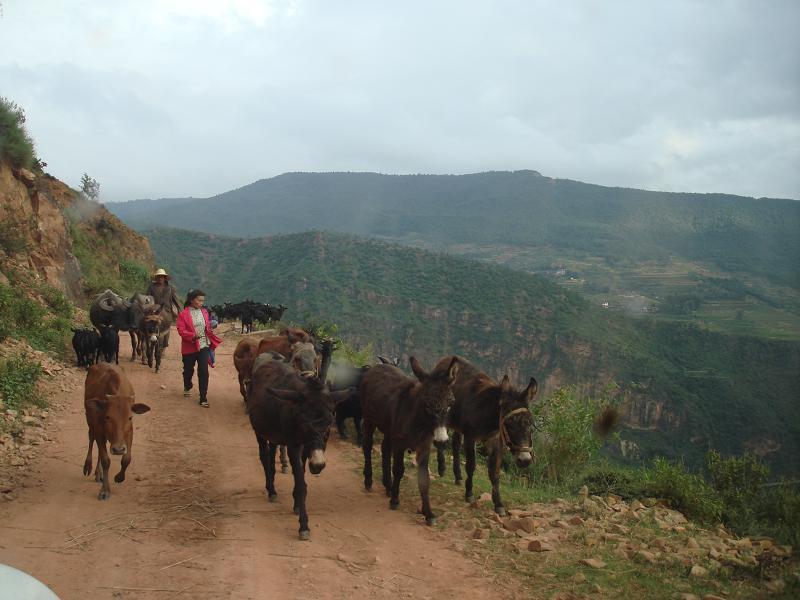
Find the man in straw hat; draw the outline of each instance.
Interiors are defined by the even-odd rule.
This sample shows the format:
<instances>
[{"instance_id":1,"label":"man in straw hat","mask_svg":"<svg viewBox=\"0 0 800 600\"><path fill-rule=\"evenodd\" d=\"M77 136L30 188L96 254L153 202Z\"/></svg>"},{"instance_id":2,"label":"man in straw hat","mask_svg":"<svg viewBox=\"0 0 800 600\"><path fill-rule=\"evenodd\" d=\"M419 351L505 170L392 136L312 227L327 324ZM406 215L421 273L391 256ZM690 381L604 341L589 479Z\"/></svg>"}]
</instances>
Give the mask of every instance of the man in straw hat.
<instances>
[{"instance_id":1,"label":"man in straw hat","mask_svg":"<svg viewBox=\"0 0 800 600\"><path fill-rule=\"evenodd\" d=\"M146 293L154 297L155 303L171 309L173 323L182 308L181 302L178 298L177 291L174 285L169 282L169 274L162 268L158 268L153 276L153 279ZM164 349L169 345L169 334L164 340Z\"/></svg>"}]
</instances>

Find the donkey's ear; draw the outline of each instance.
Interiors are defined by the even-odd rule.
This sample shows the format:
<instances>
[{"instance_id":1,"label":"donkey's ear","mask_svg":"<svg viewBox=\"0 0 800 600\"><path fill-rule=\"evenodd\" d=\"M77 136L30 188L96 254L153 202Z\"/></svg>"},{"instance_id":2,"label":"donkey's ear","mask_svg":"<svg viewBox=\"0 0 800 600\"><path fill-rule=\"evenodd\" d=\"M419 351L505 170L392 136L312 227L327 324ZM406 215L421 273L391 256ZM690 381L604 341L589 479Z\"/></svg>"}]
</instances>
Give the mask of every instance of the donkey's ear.
<instances>
[{"instance_id":1,"label":"donkey's ear","mask_svg":"<svg viewBox=\"0 0 800 600\"><path fill-rule=\"evenodd\" d=\"M297 402L302 401L304 397L304 393L294 390L278 389L270 387L267 387L266 390L268 393L280 399Z\"/></svg>"},{"instance_id":2,"label":"donkey's ear","mask_svg":"<svg viewBox=\"0 0 800 600\"><path fill-rule=\"evenodd\" d=\"M458 375L460 367L458 360L455 356L451 362L447 372L447 379L448 385L452 385L455 381Z\"/></svg>"},{"instance_id":3,"label":"donkey's ear","mask_svg":"<svg viewBox=\"0 0 800 600\"><path fill-rule=\"evenodd\" d=\"M420 381L424 381L428 378L428 374L421 366L415 357L411 356L409 359L409 363L413 373Z\"/></svg>"},{"instance_id":4,"label":"donkey's ear","mask_svg":"<svg viewBox=\"0 0 800 600\"><path fill-rule=\"evenodd\" d=\"M501 382L500 387L501 394L505 395L506 394L510 391L510 380L508 374L505 374Z\"/></svg>"},{"instance_id":5,"label":"donkey's ear","mask_svg":"<svg viewBox=\"0 0 800 600\"><path fill-rule=\"evenodd\" d=\"M531 403L538 390L538 384L537 380L531 376L529 384L524 393L526 400L526 402Z\"/></svg>"}]
</instances>

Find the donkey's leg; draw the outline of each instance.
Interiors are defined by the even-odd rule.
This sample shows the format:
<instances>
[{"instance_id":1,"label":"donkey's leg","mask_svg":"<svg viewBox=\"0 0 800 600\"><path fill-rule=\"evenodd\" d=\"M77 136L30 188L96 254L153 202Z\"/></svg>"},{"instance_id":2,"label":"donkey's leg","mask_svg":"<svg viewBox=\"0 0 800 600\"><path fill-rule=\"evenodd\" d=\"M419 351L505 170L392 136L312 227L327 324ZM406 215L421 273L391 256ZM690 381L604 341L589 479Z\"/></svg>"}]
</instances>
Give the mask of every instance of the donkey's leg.
<instances>
[{"instance_id":1,"label":"donkey's leg","mask_svg":"<svg viewBox=\"0 0 800 600\"><path fill-rule=\"evenodd\" d=\"M281 472L285 474L289 472L289 460L287 457L287 449L285 445L279 445L279 454L281 466Z\"/></svg>"},{"instance_id":2,"label":"donkey's leg","mask_svg":"<svg viewBox=\"0 0 800 600\"><path fill-rule=\"evenodd\" d=\"M277 495L276 490L274 485L276 472L275 460L278 449L278 445L271 443L267 443L268 449L267 463L268 467L267 475L267 490L269 501L272 502L276 501Z\"/></svg>"},{"instance_id":3,"label":"donkey's leg","mask_svg":"<svg viewBox=\"0 0 800 600\"><path fill-rule=\"evenodd\" d=\"M359 446L363 443L362 424L362 418L359 414L353 417L354 425L356 433L356 441Z\"/></svg>"},{"instance_id":4,"label":"donkey's leg","mask_svg":"<svg viewBox=\"0 0 800 600\"><path fill-rule=\"evenodd\" d=\"M131 344L132 351L130 360L132 363L135 359L137 347L137 337L134 331L130 330L129 332Z\"/></svg>"},{"instance_id":5,"label":"donkey's leg","mask_svg":"<svg viewBox=\"0 0 800 600\"><path fill-rule=\"evenodd\" d=\"M295 513L299 515L299 536L301 540L306 540L310 539L310 532L308 524L308 516L306 506L307 489L304 477L305 465L305 459L301 459L300 446L293 446L289 448L289 459L291 464L294 477L294 488L293 492Z\"/></svg>"},{"instance_id":6,"label":"donkey's leg","mask_svg":"<svg viewBox=\"0 0 800 600\"><path fill-rule=\"evenodd\" d=\"M418 485L422 502L422 512L425 517L427 525L435 525L436 519L434 514L431 509L429 494L430 481L428 465L430 454L430 445L428 444L423 447L417 449L416 457Z\"/></svg>"},{"instance_id":7,"label":"donkey's leg","mask_svg":"<svg viewBox=\"0 0 800 600\"><path fill-rule=\"evenodd\" d=\"M340 439L347 440L347 435L345 423L345 416L343 411L336 411L336 425L338 434Z\"/></svg>"},{"instance_id":8,"label":"donkey's leg","mask_svg":"<svg viewBox=\"0 0 800 600\"><path fill-rule=\"evenodd\" d=\"M487 443L487 450L489 450L489 455L487 459L488 467L488 472L492 487L492 497L495 512L500 516L504 516L506 512L500 496L499 476L503 450L497 440L493 440Z\"/></svg>"},{"instance_id":9,"label":"donkey's leg","mask_svg":"<svg viewBox=\"0 0 800 600\"><path fill-rule=\"evenodd\" d=\"M160 340L155 343L155 372L158 373L160 368L162 353L161 341Z\"/></svg>"},{"instance_id":10,"label":"donkey's leg","mask_svg":"<svg viewBox=\"0 0 800 600\"><path fill-rule=\"evenodd\" d=\"M387 496L391 496L392 482L392 471L391 460L392 456L391 441L388 435L384 435L381 445L382 473L382 480Z\"/></svg>"},{"instance_id":11,"label":"donkey's leg","mask_svg":"<svg viewBox=\"0 0 800 600\"><path fill-rule=\"evenodd\" d=\"M445 457L446 445L436 445L437 457L437 470L439 477L443 477L446 472L446 455Z\"/></svg>"},{"instance_id":12,"label":"donkey's leg","mask_svg":"<svg viewBox=\"0 0 800 600\"><path fill-rule=\"evenodd\" d=\"M397 509L399 505L399 489L404 473L404 456L405 450L402 444L392 444L393 449L392 456L393 463L392 468L392 472L393 478L391 491L390 506L391 509Z\"/></svg>"},{"instance_id":13,"label":"donkey's leg","mask_svg":"<svg viewBox=\"0 0 800 600\"><path fill-rule=\"evenodd\" d=\"M465 501L470 503L474 501L473 488L473 477L475 469L476 460L475 459L475 440L472 438L465 435L464 438L464 447L466 459L466 472L467 476L465 484Z\"/></svg>"},{"instance_id":14,"label":"donkey's leg","mask_svg":"<svg viewBox=\"0 0 800 600\"><path fill-rule=\"evenodd\" d=\"M375 426L368 420L364 420L364 436L362 446L364 461L364 468L363 472L364 480L364 486L367 491L371 491L373 482L372 475L372 453L373 441Z\"/></svg>"},{"instance_id":15,"label":"donkey's leg","mask_svg":"<svg viewBox=\"0 0 800 600\"><path fill-rule=\"evenodd\" d=\"M456 484L460 484L462 480L461 461L462 434L454 430L452 438L452 454L454 479Z\"/></svg>"},{"instance_id":16,"label":"donkey's leg","mask_svg":"<svg viewBox=\"0 0 800 600\"><path fill-rule=\"evenodd\" d=\"M274 451L271 444L266 441L257 433L255 433L259 450L259 458L263 468L265 477L265 488L270 501L274 501L277 495L274 488Z\"/></svg>"}]
</instances>

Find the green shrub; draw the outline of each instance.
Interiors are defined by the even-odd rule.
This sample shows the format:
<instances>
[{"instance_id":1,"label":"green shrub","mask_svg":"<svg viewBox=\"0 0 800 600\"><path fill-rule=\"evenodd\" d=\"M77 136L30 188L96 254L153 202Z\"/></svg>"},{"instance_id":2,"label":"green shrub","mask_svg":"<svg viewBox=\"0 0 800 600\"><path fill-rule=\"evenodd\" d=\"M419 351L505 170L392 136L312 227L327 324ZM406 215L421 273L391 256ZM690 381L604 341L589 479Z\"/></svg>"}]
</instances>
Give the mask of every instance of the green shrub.
<instances>
[{"instance_id":1,"label":"green shrub","mask_svg":"<svg viewBox=\"0 0 800 600\"><path fill-rule=\"evenodd\" d=\"M0 285L0 341L11 336L26 339L30 345L39 350L47 350L63 353L66 348L65 343L70 331L73 310L71 304L59 291L42 285L40 291L53 312L32 299L20 295L8 286Z\"/></svg>"},{"instance_id":2,"label":"green shrub","mask_svg":"<svg viewBox=\"0 0 800 600\"><path fill-rule=\"evenodd\" d=\"M654 459L651 467L644 472L644 490L650 495L669 500L672 506L684 513L688 518L707 523L719 521L723 511L723 503L713 487L709 485L701 475L690 473L681 462L673 463L662 457Z\"/></svg>"},{"instance_id":3,"label":"green shrub","mask_svg":"<svg viewBox=\"0 0 800 600\"><path fill-rule=\"evenodd\" d=\"M604 496L610 494L614 494L628 500L645 496L643 476L643 471L629 468L613 466L605 463L590 467L577 481L577 487L586 485L590 494Z\"/></svg>"},{"instance_id":4,"label":"green shrub","mask_svg":"<svg viewBox=\"0 0 800 600\"><path fill-rule=\"evenodd\" d=\"M26 251L29 246L28 241L22 232L21 224L9 220L0 223L0 248L10 255Z\"/></svg>"},{"instance_id":5,"label":"green shrub","mask_svg":"<svg viewBox=\"0 0 800 600\"><path fill-rule=\"evenodd\" d=\"M33 141L25 129L24 124L26 119L23 109L7 98L0 96L0 158L8 161L15 167L21 167L29 169L33 168L35 164L35 151Z\"/></svg>"},{"instance_id":6,"label":"green shrub","mask_svg":"<svg viewBox=\"0 0 800 600\"><path fill-rule=\"evenodd\" d=\"M142 291L146 290L150 282L150 276L149 269L144 265L136 261L126 259L122 259L119 263L119 270L122 283L121 289L128 290L132 293L135 291Z\"/></svg>"},{"instance_id":7,"label":"green shrub","mask_svg":"<svg viewBox=\"0 0 800 600\"><path fill-rule=\"evenodd\" d=\"M13 311L12 316L18 327L24 330L30 330L35 328L41 324L44 316L47 311L43 306L34 300L26 297L17 297L13 305Z\"/></svg>"},{"instance_id":8,"label":"green shrub","mask_svg":"<svg viewBox=\"0 0 800 600\"><path fill-rule=\"evenodd\" d=\"M754 511L755 523L747 533L754 534L769 535L786 544L790 544L796 548L800 545L800 495L796 488L796 482L779 482L778 484L762 488L755 501Z\"/></svg>"},{"instance_id":9,"label":"green shrub","mask_svg":"<svg viewBox=\"0 0 800 600\"><path fill-rule=\"evenodd\" d=\"M581 468L597 453L603 442L594 432L595 419L609 403L608 397L594 398L583 395L576 387L562 387L540 402L534 404L532 411L538 432L534 437L534 450L537 460L532 468L532 479L539 479L545 477L552 482L563 482Z\"/></svg>"},{"instance_id":10,"label":"green shrub","mask_svg":"<svg viewBox=\"0 0 800 600\"><path fill-rule=\"evenodd\" d=\"M67 319L71 319L74 315L74 306L61 290L47 285L41 285L38 290L44 301L54 312L58 316Z\"/></svg>"},{"instance_id":11,"label":"green shrub","mask_svg":"<svg viewBox=\"0 0 800 600\"><path fill-rule=\"evenodd\" d=\"M18 410L30 404L45 406L44 401L36 392L36 384L42 373L42 365L23 356L19 356L0 362L0 394L6 407Z\"/></svg>"},{"instance_id":12,"label":"green shrub","mask_svg":"<svg viewBox=\"0 0 800 600\"><path fill-rule=\"evenodd\" d=\"M706 460L711 484L724 504L723 520L737 530L746 530L753 526L756 516L758 497L761 493L761 487L766 481L769 474L769 469L758 457L749 453L740 456L724 457L717 451L713 450L707 454Z\"/></svg>"}]
</instances>

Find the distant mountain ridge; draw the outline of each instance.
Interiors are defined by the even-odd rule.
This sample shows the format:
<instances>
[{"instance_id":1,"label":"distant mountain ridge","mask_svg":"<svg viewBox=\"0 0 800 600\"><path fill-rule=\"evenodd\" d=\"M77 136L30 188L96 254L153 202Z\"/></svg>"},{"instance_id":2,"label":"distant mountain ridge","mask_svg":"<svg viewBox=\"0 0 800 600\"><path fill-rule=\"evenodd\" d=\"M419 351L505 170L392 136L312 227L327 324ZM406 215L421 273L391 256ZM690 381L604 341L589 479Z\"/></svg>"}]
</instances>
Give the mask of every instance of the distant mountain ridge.
<instances>
[{"instance_id":1,"label":"distant mountain ridge","mask_svg":"<svg viewBox=\"0 0 800 600\"><path fill-rule=\"evenodd\" d=\"M800 288L800 201L777 199L756 199L730 195L656 192L603 186L546 177L535 171L495 172L461 175L386 175L371 173L288 173L205 199L180 198L108 204L108 208L136 229L169 226L240 237L253 237L318 229L383 238L406 243L422 242L430 246L462 244L506 244L530 247L551 247L592 253L609 261L665 259L672 256L705 261L727 271L753 273L786 285ZM175 210L190 203L193 210Z\"/></svg>"},{"instance_id":2,"label":"distant mountain ridge","mask_svg":"<svg viewBox=\"0 0 800 600\"><path fill-rule=\"evenodd\" d=\"M534 374L548 389L567 383L579 383L598 393L612 379L628 394L625 439L638 445L643 455L683 456L698 466L707 448L713 447L727 453L749 449L762 453L778 473L800 473L800 409L795 400L800 394L800 344L710 333L690 325L637 320L596 307L577 294L543 278L480 262L339 234L312 232L253 239L243 239L171 229L145 231L161 264L169 269L180 288L201 287L211 303L248 298L290 306L286 318L302 323L306 318L336 322L345 338L358 346L373 342L375 351L398 355L415 355L427 365L449 352L463 355L497 377L507 372L519 384Z\"/></svg>"}]
</instances>

